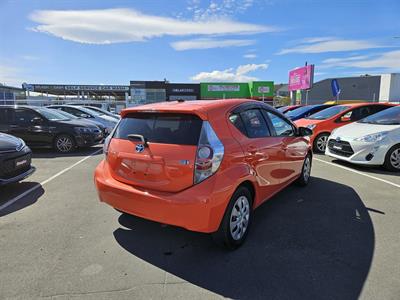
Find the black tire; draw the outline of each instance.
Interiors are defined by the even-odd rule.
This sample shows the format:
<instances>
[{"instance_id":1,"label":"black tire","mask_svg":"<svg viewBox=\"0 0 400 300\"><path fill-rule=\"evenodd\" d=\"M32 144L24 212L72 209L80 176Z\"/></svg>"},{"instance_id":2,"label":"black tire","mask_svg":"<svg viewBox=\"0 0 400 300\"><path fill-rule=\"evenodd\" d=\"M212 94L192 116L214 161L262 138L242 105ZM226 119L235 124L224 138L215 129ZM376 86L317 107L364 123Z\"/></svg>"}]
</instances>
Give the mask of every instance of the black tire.
<instances>
[{"instance_id":1,"label":"black tire","mask_svg":"<svg viewBox=\"0 0 400 300\"><path fill-rule=\"evenodd\" d=\"M325 153L325 149L328 141L328 137L331 135L328 133L321 133L314 139L313 146L313 151L316 153Z\"/></svg>"},{"instance_id":2,"label":"black tire","mask_svg":"<svg viewBox=\"0 0 400 300\"><path fill-rule=\"evenodd\" d=\"M251 225L253 212L252 209L253 199L252 195L249 190L245 187L241 185L235 192L232 196L229 203L227 207L219 228L217 232L213 233L213 238L215 242L219 245L224 247L230 250L234 250L241 246L244 242L246 238L249 231ZM239 217L241 221L238 221L241 224L246 224L246 217L247 213L243 213L243 217L241 216L236 216L232 215L233 211L237 212L240 208L238 205L237 201L241 202L246 197L248 204L248 213L247 224L244 230L240 236L239 235L233 236L231 230L231 220L235 220L236 222ZM240 232L241 225L238 224L235 228L238 229L232 231L237 233Z\"/></svg>"},{"instance_id":3,"label":"black tire","mask_svg":"<svg viewBox=\"0 0 400 300\"><path fill-rule=\"evenodd\" d=\"M67 134L60 134L62 135L58 135L54 140L54 147L57 152L64 153L69 153L75 150L76 145L75 141L73 137Z\"/></svg>"},{"instance_id":4,"label":"black tire","mask_svg":"<svg viewBox=\"0 0 400 300\"><path fill-rule=\"evenodd\" d=\"M385 157L384 167L388 170L394 172L400 172L400 165L396 164L396 162L395 157L399 157L400 153L400 145L395 145L389 149Z\"/></svg>"},{"instance_id":5,"label":"black tire","mask_svg":"<svg viewBox=\"0 0 400 300\"><path fill-rule=\"evenodd\" d=\"M311 175L312 162L312 158L311 154L308 154L304 160L301 174L299 178L297 179L295 183L300 186L306 186L309 182Z\"/></svg>"}]
</instances>

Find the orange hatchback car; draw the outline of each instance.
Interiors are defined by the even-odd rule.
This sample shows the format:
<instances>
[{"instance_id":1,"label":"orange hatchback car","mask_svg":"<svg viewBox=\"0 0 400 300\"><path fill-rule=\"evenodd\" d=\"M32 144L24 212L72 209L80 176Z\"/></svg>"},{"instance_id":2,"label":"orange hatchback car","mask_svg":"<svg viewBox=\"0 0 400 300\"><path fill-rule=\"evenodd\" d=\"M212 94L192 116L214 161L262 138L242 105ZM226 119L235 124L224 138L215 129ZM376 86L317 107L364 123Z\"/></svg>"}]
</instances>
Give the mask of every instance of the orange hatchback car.
<instances>
[{"instance_id":1,"label":"orange hatchback car","mask_svg":"<svg viewBox=\"0 0 400 300\"><path fill-rule=\"evenodd\" d=\"M95 182L100 200L123 212L162 223L183 227L189 230L208 233L212 233L216 240L232 250L242 244L246 237L252 220L253 210L276 193L295 181L301 185L307 185L310 176L312 160L312 154L309 137L312 131L306 128L298 128L281 113L269 106L258 101L234 99L230 100L166 102L146 105L122 110L120 122L106 141L104 147L105 158L97 167L95 173Z\"/></svg>"}]
</instances>

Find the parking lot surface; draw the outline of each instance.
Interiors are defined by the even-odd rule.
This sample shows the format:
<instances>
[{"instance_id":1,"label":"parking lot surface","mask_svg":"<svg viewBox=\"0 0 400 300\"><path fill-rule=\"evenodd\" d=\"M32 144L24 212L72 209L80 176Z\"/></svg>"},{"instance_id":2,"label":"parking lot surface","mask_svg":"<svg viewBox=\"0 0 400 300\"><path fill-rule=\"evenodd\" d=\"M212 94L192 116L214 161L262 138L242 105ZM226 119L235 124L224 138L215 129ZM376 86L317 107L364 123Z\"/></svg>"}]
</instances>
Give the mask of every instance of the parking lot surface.
<instances>
[{"instance_id":1,"label":"parking lot surface","mask_svg":"<svg viewBox=\"0 0 400 300\"><path fill-rule=\"evenodd\" d=\"M215 299L223 297L244 299L400 299L400 241L399 237L400 219L400 175L377 168L363 168L340 163L321 155L316 155L313 161L312 180L306 188L292 186L280 193L256 210L254 223L244 246L232 253L216 247L210 236L152 222L120 213L99 201L93 183L93 171L102 158L101 148L92 147L68 156L60 156L44 150L35 151L33 162L38 171L23 182L0 188L0 298L31 299L41 298L58 299Z\"/></svg>"}]
</instances>

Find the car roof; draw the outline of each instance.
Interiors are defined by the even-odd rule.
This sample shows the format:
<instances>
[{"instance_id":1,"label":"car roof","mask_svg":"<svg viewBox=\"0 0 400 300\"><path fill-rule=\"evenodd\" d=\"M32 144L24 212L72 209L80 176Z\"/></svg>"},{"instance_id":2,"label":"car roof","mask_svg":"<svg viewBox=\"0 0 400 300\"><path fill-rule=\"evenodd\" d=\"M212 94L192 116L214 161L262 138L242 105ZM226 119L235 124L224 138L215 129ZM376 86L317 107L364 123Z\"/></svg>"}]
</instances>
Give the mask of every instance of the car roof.
<instances>
[{"instance_id":1,"label":"car roof","mask_svg":"<svg viewBox=\"0 0 400 300\"><path fill-rule=\"evenodd\" d=\"M237 106L244 103L260 103L260 101L248 99L221 99L217 100L205 100L183 101L175 101L161 102L149 104L128 108L121 111L121 117L133 112L160 112L183 113L194 113L198 115L203 119L207 119L207 115L212 112L236 107Z\"/></svg>"},{"instance_id":2,"label":"car roof","mask_svg":"<svg viewBox=\"0 0 400 300\"><path fill-rule=\"evenodd\" d=\"M350 108L366 106L373 105L386 105L391 106L394 104L383 102L365 102L361 103L356 103L340 104L336 106L345 106Z\"/></svg>"}]
</instances>

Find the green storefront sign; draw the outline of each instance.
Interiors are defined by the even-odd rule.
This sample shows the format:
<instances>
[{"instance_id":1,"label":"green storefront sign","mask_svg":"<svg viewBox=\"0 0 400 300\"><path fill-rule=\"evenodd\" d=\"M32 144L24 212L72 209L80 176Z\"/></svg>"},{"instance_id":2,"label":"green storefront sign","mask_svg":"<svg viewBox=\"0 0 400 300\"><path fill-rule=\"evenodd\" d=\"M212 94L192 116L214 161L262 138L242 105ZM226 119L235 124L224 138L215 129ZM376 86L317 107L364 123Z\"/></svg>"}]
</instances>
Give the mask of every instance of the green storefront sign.
<instances>
[{"instance_id":1,"label":"green storefront sign","mask_svg":"<svg viewBox=\"0 0 400 300\"><path fill-rule=\"evenodd\" d=\"M220 99L229 98L245 98L250 97L249 85L246 83L218 83L214 82L212 83L200 83L200 90L201 98L203 99L222 98Z\"/></svg>"},{"instance_id":2,"label":"green storefront sign","mask_svg":"<svg viewBox=\"0 0 400 300\"><path fill-rule=\"evenodd\" d=\"M272 81L255 81L249 83L251 95L254 99L255 97L260 98L264 97L267 98L272 98L274 95L274 82Z\"/></svg>"},{"instance_id":3,"label":"green storefront sign","mask_svg":"<svg viewBox=\"0 0 400 300\"><path fill-rule=\"evenodd\" d=\"M254 81L256 82L242 83L224 82L216 83L218 82L206 83L200 83L200 93L202 99L218 99L241 98L272 98L274 93L274 83L271 81Z\"/></svg>"}]
</instances>

